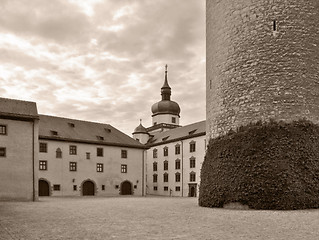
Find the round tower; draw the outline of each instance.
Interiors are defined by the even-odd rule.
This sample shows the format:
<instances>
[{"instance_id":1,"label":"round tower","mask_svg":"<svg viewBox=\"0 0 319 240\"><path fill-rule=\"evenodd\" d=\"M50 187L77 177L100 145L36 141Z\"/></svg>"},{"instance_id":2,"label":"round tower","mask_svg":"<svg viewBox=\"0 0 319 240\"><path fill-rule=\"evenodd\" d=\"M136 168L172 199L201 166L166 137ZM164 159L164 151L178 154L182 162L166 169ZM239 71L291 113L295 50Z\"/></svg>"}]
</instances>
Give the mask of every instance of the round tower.
<instances>
[{"instance_id":1,"label":"round tower","mask_svg":"<svg viewBox=\"0 0 319 240\"><path fill-rule=\"evenodd\" d=\"M146 144L148 142L149 138L149 134L147 130L142 124L142 120L140 118L140 123L138 127L137 126L132 134L134 139L138 141L143 144Z\"/></svg>"},{"instance_id":2,"label":"round tower","mask_svg":"<svg viewBox=\"0 0 319 240\"><path fill-rule=\"evenodd\" d=\"M241 0L236 1L230 0L219 1L215 0L207 0L206 5L206 50L207 63L206 67L207 101L207 137L214 137L223 134L236 127L260 120L265 121L272 119L288 122L299 119L305 118L317 124L319 124L319 1L293 0L286 1L264 0L253 1Z\"/></svg>"},{"instance_id":3,"label":"round tower","mask_svg":"<svg viewBox=\"0 0 319 240\"><path fill-rule=\"evenodd\" d=\"M165 67L165 78L164 83L161 89L161 92L162 100L154 104L153 105L151 109L152 111L152 119L153 125L162 124L179 125L180 112L180 108L178 104L170 99L171 95L171 89L168 83L167 74L167 64Z\"/></svg>"}]
</instances>

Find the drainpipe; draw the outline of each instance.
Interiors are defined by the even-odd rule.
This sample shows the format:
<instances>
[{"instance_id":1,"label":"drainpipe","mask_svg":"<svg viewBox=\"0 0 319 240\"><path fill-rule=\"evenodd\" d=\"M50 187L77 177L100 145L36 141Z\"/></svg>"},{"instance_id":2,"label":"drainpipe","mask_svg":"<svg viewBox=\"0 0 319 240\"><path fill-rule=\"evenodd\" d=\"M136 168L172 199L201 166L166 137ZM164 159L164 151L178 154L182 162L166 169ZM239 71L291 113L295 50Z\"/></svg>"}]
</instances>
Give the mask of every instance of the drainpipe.
<instances>
[{"instance_id":1,"label":"drainpipe","mask_svg":"<svg viewBox=\"0 0 319 240\"><path fill-rule=\"evenodd\" d=\"M183 164L183 140L181 140L181 153L182 151L181 158L181 163L182 167L181 165L182 171L182 198L183 196L183 171L184 173Z\"/></svg>"},{"instance_id":2,"label":"drainpipe","mask_svg":"<svg viewBox=\"0 0 319 240\"><path fill-rule=\"evenodd\" d=\"M34 149L35 145L34 138L35 136L34 135L35 125L34 121L36 120L33 120L32 125L32 130L33 128L32 135L32 187L33 185L32 190L33 188L32 193L32 199L34 202L36 198L35 195L35 168L34 170L35 166L35 154L34 156L35 152Z\"/></svg>"},{"instance_id":3,"label":"drainpipe","mask_svg":"<svg viewBox=\"0 0 319 240\"><path fill-rule=\"evenodd\" d=\"M144 159L145 155L144 157L145 153L145 150L143 150L142 155L142 165L143 163L142 170L142 196L144 196L144 166L145 168L144 164L145 160Z\"/></svg>"}]
</instances>

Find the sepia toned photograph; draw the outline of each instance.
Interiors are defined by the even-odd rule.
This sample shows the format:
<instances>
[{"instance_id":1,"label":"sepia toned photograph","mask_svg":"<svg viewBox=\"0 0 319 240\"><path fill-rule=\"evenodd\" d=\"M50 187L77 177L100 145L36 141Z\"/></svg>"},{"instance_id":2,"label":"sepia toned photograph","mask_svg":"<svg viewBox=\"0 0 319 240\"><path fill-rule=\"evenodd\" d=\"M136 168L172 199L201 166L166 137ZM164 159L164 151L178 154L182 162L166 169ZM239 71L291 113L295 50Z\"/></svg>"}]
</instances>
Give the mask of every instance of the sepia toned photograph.
<instances>
[{"instance_id":1,"label":"sepia toned photograph","mask_svg":"<svg viewBox=\"0 0 319 240\"><path fill-rule=\"evenodd\" d=\"M267 239L290 240L319 239L319 0L96 0L0 0L0 240L40 240L75 239L79 240L130 239L205 239L210 240Z\"/></svg>"}]
</instances>

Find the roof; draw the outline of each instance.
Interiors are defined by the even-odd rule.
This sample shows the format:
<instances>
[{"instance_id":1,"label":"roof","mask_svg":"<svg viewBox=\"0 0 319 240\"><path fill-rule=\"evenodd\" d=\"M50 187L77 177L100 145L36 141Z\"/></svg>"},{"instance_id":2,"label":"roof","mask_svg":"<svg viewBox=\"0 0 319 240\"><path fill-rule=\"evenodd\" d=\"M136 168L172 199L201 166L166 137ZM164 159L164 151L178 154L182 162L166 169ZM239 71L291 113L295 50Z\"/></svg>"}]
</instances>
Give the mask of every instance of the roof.
<instances>
[{"instance_id":1,"label":"roof","mask_svg":"<svg viewBox=\"0 0 319 240\"><path fill-rule=\"evenodd\" d=\"M192 124L166 131L155 134L154 137L151 138L148 143L149 146L154 146L168 143L181 140L195 137L202 136L206 134L206 120L198 122Z\"/></svg>"},{"instance_id":2,"label":"roof","mask_svg":"<svg viewBox=\"0 0 319 240\"><path fill-rule=\"evenodd\" d=\"M12 99L4 98L0 98L0 116L2 117L11 118L15 118L25 120L30 120L37 119L39 118L37 110L37 107L35 102L25 101Z\"/></svg>"},{"instance_id":3,"label":"roof","mask_svg":"<svg viewBox=\"0 0 319 240\"><path fill-rule=\"evenodd\" d=\"M101 145L116 146L125 147L140 148L145 149L145 145L142 144L130 137L108 124L99 123L79 120L65 118L52 116L40 115L39 128L39 139L43 139L74 142L94 144Z\"/></svg>"}]
</instances>

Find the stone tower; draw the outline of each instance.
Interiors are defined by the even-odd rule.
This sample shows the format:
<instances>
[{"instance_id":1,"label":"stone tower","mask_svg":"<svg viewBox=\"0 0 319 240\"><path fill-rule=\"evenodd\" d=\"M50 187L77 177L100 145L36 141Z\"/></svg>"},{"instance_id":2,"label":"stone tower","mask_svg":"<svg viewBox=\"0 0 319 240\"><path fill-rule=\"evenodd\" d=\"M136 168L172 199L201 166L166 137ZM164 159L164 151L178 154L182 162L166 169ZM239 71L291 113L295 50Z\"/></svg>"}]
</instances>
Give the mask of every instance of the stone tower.
<instances>
[{"instance_id":1,"label":"stone tower","mask_svg":"<svg viewBox=\"0 0 319 240\"><path fill-rule=\"evenodd\" d=\"M239 126L260 120L266 121L271 118L278 121L282 120L287 122L301 118L305 118L315 123L319 124L319 0L207 0L206 5L207 47L207 81L207 137L215 137Z\"/></svg>"}]
</instances>

